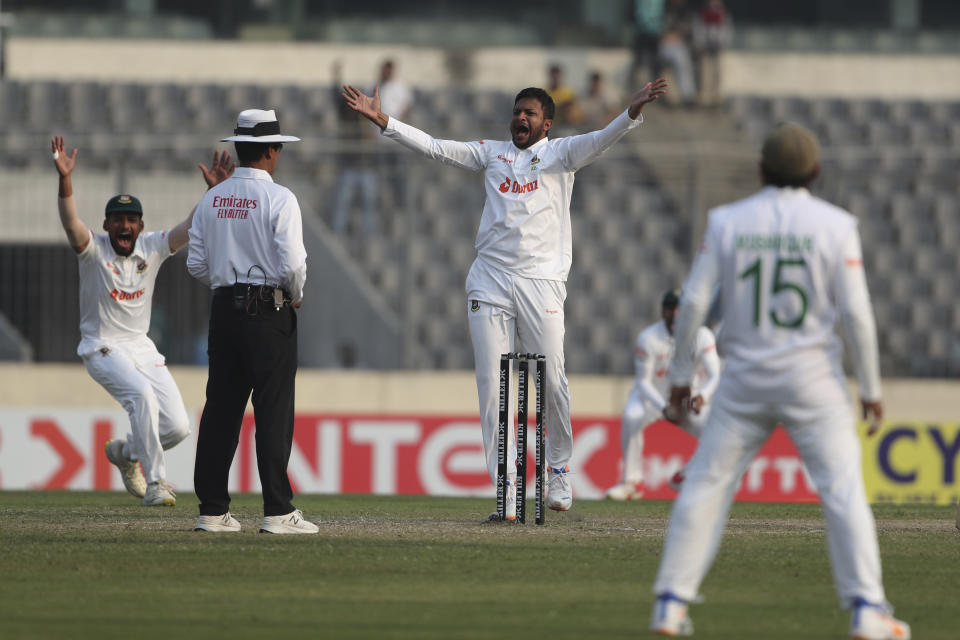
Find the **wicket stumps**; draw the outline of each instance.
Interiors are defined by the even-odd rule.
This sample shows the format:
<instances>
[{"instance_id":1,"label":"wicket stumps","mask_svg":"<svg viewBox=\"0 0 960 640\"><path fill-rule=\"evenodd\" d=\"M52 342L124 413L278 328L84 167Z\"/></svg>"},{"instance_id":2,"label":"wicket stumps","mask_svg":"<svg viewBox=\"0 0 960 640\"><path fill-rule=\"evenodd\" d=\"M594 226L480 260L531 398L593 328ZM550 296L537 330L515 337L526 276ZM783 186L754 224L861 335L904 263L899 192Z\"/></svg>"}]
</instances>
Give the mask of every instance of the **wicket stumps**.
<instances>
[{"instance_id":1,"label":"wicket stumps","mask_svg":"<svg viewBox=\"0 0 960 640\"><path fill-rule=\"evenodd\" d=\"M536 362L534 381L536 393L536 481L535 520L537 525L542 525L545 519L543 474L544 470L544 450L543 389L545 378L546 359L544 355L536 354L507 353L502 355L500 362L498 439L497 444L498 461L497 474L497 513L501 522L506 521L507 460L509 433L512 426L509 422L510 371L513 359L518 361L517 444L516 474L516 499L517 521L525 524L527 460L527 436L529 391L528 378L529 362Z\"/></svg>"}]
</instances>

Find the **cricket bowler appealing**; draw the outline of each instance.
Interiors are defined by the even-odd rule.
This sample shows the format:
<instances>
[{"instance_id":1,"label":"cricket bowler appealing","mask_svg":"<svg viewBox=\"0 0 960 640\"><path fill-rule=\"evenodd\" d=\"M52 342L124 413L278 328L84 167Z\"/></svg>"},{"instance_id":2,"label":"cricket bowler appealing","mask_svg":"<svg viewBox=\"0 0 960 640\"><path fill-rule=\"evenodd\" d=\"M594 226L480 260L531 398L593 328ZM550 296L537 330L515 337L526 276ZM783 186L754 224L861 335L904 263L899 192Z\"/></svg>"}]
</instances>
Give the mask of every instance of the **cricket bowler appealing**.
<instances>
[{"instance_id":1,"label":"cricket bowler appealing","mask_svg":"<svg viewBox=\"0 0 960 640\"><path fill-rule=\"evenodd\" d=\"M572 506L572 490L568 476L572 447L569 393L563 354L565 285L572 259L570 204L575 172L593 161L628 132L640 124L642 107L665 93L666 81L660 79L648 83L634 95L628 108L603 129L582 135L553 139L547 138L556 109L552 99L542 88L526 88L516 96L510 128L512 141L483 140L466 143L437 139L380 111L379 90L369 97L350 85L343 89L348 105L380 127L382 134L415 151L446 164L483 173L486 198L476 239L477 257L469 271L466 284L468 322L473 344L484 450L491 481L496 478L499 366L501 354L512 352L534 352L546 355L545 424L548 432L546 459L550 476L547 503L551 509L565 511ZM516 519L516 442L509 437L506 519Z\"/></svg>"}]
</instances>

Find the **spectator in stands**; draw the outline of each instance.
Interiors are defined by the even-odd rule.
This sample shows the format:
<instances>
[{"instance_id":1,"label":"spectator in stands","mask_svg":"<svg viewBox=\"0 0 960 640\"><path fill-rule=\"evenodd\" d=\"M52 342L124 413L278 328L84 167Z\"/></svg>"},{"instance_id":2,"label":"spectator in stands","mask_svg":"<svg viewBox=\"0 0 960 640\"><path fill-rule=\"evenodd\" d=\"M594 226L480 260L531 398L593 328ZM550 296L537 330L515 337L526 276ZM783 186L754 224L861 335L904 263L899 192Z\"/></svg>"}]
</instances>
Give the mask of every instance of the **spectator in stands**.
<instances>
[{"instance_id":1,"label":"spectator in stands","mask_svg":"<svg viewBox=\"0 0 960 640\"><path fill-rule=\"evenodd\" d=\"M619 112L619 107L622 101L618 95L608 89L603 76L599 71L593 71L590 75L588 92L582 103L583 120L584 130L589 130L603 129Z\"/></svg>"},{"instance_id":2,"label":"spectator in stands","mask_svg":"<svg viewBox=\"0 0 960 640\"><path fill-rule=\"evenodd\" d=\"M663 27L665 0L634 0L632 15L634 31L633 61L627 79L627 87L635 87L639 77L661 77L661 67L659 50Z\"/></svg>"},{"instance_id":3,"label":"spectator in stands","mask_svg":"<svg viewBox=\"0 0 960 640\"><path fill-rule=\"evenodd\" d=\"M113 196L106 204L103 224L104 234L94 234L79 217L72 187L72 176L78 151L66 154L63 136L53 138L51 146L54 164L59 175L58 209L62 226L79 262L80 342L77 351L91 377L105 389L129 414L131 431L125 439L115 439L105 443L105 456L119 470L125 488L145 506L175 506L177 497L166 481L164 453L190 435L189 419L177 385L165 365L165 359L148 336L156 277L163 262L186 245L194 213L169 230L143 233L143 210L139 199L127 194ZM226 179L232 170L229 153L215 154L212 167L199 166L205 180L210 188Z\"/></svg>"},{"instance_id":4,"label":"spectator in stands","mask_svg":"<svg viewBox=\"0 0 960 640\"><path fill-rule=\"evenodd\" d=\"M690 47L693 14L686 0L669 0L664 16L664 27L659 46L659 55L661 62L671 69L677 86L679 99L684 106L694 106L696 99L696 87L695 74Z\"/></svg>"},{"instance_id":5,"label":"spectator in stands","mask_svg":"<svg viewBox=\"0 0 960 640\"><path fill-rule=\"evenodd\" d=\"M362 230L367 235L378 232L379 212L379 187L375 167L371 162L376 144L376 130L340 99L341 85L341 63L337 61L333 64L334 90L336 99L338 120L336 145L338 176L336 186L331 221L332 229L340 235L347 232L349 214L357 191L362 204L364 217Z\"/></svg>"},{"instance_id":6,"label":"spectator in stands","mask_svg":"<svg viewBox=\"0 0 960 640\"><path fill-rule=\"evenodd\" d=\"M397 147L379 136L379 129L372 128L378 155L377 169L390 207L399 208L405 204L406 189L405 184L405 172L397 159ZM396 76L396 64L392 59L385 59L381 65L378 83L381 103L384 109L390 108L389 113L396 113L398 117L406 121L410 116L413 104L413 94L407 85Z\"/></svg>"},{"instance_id":7,"label":"spectator in stands","mask_svg":"<svg viewBox=\"0 0 960 640\"><path fill-rule=\"evenodd\" d=\"M549 70L549 78L547 92L553 100L556 107L556 113L554 127L559 132L566 128L575 128L583 122L583 111L578 101L578 97L575 90L564 82L563 69L558 65L552 65Z\"/></svg>"},{"instance_id":8,"label":"spectator in stands","mask_svg":"<svg viewBox=\"0 0 960 640\"><path fill-rule=\"evenodd\" d=\"M720 100L720 54L730 43L732 36L732 19L722 0L707 0L694 17L692 24L692 34L694 53L697 62L699 95L698 101L701 106L716 106Z\"/></svg>"}]
</instances>

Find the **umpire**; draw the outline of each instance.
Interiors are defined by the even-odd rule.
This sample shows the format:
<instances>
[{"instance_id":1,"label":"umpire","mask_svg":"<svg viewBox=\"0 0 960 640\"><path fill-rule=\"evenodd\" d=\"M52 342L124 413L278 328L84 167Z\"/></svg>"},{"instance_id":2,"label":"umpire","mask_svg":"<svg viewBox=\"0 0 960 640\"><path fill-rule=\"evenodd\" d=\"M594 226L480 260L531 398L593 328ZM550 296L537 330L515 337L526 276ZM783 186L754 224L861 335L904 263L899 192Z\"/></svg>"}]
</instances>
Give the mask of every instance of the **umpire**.
<instances>
[{"instance_id":1,"label":"umpire","mask_svg":"<svg viewBox=\"0 0 960 640\"><path fill-rule=\"evenodd\" d=\"M243 415L251 392L254 411L256 452L264 505L264 519L259 531L280 534L307 534L320 530L291 505L293 493L287 474L294 424L294 388L297 365L297 320L295 308L300 306L306 274L301 214L297 200L290 190L271 180L284 142L299 141L296 137L281 135L275 112L253 109L239 113L235 135L221 140L234 142L239 165L231 177L207 192L198 205L190 233L187 271L213 289L208 341L209 369L205 405L199 427L194 480L200 514L195 529L216 532L239 532L241 524L229 514L228 475L238 443Z\"/></svg>"}]
</instances>

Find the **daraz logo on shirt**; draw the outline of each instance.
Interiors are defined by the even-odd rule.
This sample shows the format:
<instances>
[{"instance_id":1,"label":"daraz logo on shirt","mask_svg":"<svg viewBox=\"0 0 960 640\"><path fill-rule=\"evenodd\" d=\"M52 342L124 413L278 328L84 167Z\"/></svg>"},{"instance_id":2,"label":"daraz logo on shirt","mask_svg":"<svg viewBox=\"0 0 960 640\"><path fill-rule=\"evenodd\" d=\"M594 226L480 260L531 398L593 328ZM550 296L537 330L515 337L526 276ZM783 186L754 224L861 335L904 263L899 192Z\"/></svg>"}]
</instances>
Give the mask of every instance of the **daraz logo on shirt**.
<instances>
[{"instance_id":1,"label":"daraz logo on shirt","mask_svg":"<svg viewBox=\"0 0 960 640\"><path fill-rule=\"evenodd\" d=\"M506 193L511 192L517 194L525 194L539 189L538 179L526 184L521 184L515 181L511 182L510 178L508 177L500 184L498 188L501 193Z\"/></svg>"},{"instance_id":2,"label":"daraz logo on shirt","mask_svg":"<svg viewBox=\"0 0 960 640\"><path fill-rule=\"evenodd\" d=\"M143 288L133 292L126 292L115 288L110 293L110 297L118 301L125 301L137 299L144 295L145 291Z\"/></svg>"}]
</instances>

